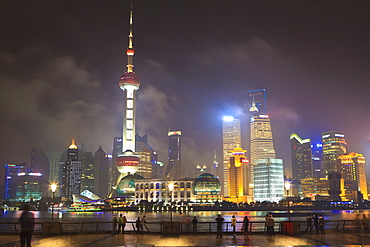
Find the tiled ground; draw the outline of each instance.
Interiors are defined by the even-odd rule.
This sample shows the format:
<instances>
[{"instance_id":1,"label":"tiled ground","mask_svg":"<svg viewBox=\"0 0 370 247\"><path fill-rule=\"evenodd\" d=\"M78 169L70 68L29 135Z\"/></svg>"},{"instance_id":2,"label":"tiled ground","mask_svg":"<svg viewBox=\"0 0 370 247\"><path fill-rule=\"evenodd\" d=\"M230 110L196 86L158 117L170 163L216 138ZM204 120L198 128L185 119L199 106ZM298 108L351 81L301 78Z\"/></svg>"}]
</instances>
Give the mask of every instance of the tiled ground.
<instances>
[{"instance_id":1,"label":"tiled ground","mask_svg":"<svg viewBox=\"0 0 370 247\"><path fill-rule=\"evenodd\" d=\"M363 246L370 245L370 235L362 233L335 233L331 232L324 235L308 234L304 234L293 236L289 236L281 234L276 234L276 236L267 236L262 233L258 233L250 235L250 241L245 241L242 235L237 235L235 239L232 235L224 235L222 239L217 239L215 234L186 235L174 236L167 236L152 234L148 234L138 235L130 233L124 234L86 234L66 235L48 236L37 234L34 235L32 242L32 247L76 247L135 246L143 247L156 246L335 246L356 246L361 245ZM0 247L20 246L19 235L0 235Z\"/></svg>"}]
</instances>

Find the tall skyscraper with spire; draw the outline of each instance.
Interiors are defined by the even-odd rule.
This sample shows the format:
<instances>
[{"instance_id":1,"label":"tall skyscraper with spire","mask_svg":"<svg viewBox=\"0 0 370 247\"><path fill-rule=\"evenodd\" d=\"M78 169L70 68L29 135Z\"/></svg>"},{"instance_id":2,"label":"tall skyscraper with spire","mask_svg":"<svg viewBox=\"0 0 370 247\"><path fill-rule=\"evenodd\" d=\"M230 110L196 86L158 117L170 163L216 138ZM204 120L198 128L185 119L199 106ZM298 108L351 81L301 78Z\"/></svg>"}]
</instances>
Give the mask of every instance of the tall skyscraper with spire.
<instances>
[{"instance_id":1,"label":"tall skyscraper with spire","mask_svg":"<svg viewBox=\"0 0 370 247\"><path fill-rule=\"evenodd\" d=\"M71 200L73 194L80 194L81 184L81 177L82 165L80 159L79 161L78 148L75 142L75 140L73 137L71 145L69 146L67 156L67 160L64 164L63 168L62 183L62 200L64 201Z\"/></svg>"},{"instance_id":2,"label":"tall skyscraper with spire","mask_svg":"<svg viewBox=\"0 0 370 247\"><path fill-rule=\"evenodd\" d=\"M250 135L251 141L250 145L251 152L250 167L251 181L254 185L254 199L257 201L261 201L265 200L276 201L284 195L283 161L282 159L276 159L271 124L269 116L266 113L266 98L265 89L261 89L248 92L250 104L249 112L252 114L250 125Z\"/></svg>"},{"instance_id":3,"label":"tall skyscraper with spire","mask_svg":"<svg viewBox=\"0 0 370 247\"><path fill-rule=\"evenodd\" d=\"M135 145L136 123L136 92L140 86L140 79L134 71L133 57L135 53L133 45L133 15L132 4L131 4L129 23L128 46L126 50L126 53L128 61L126 66L127 68L126 72L120 77L119 86L125 92L123 118L122 139L122 153L118 154L116 161L116 165L119 172L120 173L114 186L113 187L114 190L123 177L129 174L134 174L139 169L140 163L138 156L135 153ZM110 194L113 194L112 190Z\"/></svg>"}]
</instances>

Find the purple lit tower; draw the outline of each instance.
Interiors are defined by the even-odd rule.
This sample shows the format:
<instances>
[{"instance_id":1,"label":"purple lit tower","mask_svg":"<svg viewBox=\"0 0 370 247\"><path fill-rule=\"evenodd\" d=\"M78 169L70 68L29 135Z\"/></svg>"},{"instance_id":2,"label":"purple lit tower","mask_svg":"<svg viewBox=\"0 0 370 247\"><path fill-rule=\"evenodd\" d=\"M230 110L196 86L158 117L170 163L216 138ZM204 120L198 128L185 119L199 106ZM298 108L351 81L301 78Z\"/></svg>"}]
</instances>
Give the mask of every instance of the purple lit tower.
<instances>
[{"instance_id":1,"label":"purple lit tower","mask_svg":"<svg viewBox=\"0 0 370 247\"><path fill-rule=\"evenodd\" d=\"M136 90L138 90L140 85L140 79L133 70L134 65L133 64L134 49L133 46L133 34L132 30L133 26L132 11L132 4L130 14L128 49L127 47L126 53L128 60L127 66L127 70L121 77L119 83L120 88L125 92L125 102L123 116L122 148L122 153L119 154L116 160L116 164L117 168L120 173L117 179L117 181L113 189L116 189L119 183L123 177L129 174L134 174L138 170L139 166L139 159L135 153L135 133L136 135L135 126L136 126L135 119L136 115L135 111L136 105Z\"/></svg>"}]
</instances>

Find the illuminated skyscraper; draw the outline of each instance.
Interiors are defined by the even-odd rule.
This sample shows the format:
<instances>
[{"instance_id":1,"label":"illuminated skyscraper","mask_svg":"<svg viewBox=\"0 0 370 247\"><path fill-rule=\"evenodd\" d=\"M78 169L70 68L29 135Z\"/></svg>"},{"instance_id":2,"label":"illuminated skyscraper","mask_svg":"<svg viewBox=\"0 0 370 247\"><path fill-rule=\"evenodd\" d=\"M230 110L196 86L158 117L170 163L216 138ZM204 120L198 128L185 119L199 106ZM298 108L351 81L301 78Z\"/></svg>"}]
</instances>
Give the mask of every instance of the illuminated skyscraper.
<instances>
[{"instance_id":1,"label":"illuminated skyscraper","mask_svg":"<svg viewBox=\"0 0 370 247\"><path fill-rule=\"evenodd\" d=\"M75 145L75 140L73 137L72 142L72 144L70 145L68 149L67 160L64 164L63 168L62 181L62 200L66 201L72 199L72 195L75 194L80 194L81 186L81 173L82 167L81 162L78 157L78 148L76 144Z\"/></svg>"},{"instance_id":2,"label":"illuminated skyscraper","mask_svg":"<svg viewBox=\"0 0 370 247\"><path fill-rule=\"evenodd\" d=\"M178 179L182 178L181 155L181 131L175 130L173 130L168 132L169 142L168 159L168 163L166 171L166 177L169 178L174 179Z\"/></svg>"},{"instance_id":3,"label":"illuminated skyscraper","mask_svg":"<svg viewBox=\"0 0 370 247\"><path fill-rule=\"evenodd\" d=\"M254 168L254 200L261 202L265 201L276 202L280 201L284 196L284 182L283 159L278 159L268 158L266 159L259 159L255 161Z\"/></svg>"},{"instance_id":4,"label":"illuminated skyscraper","mask_svg":"<svg viewBox=\"0 0 370 247\"><path fill-rule=\"evenodd\" d=\"M291 149L292 166L293 180L297 180L300 181L300 180L309 176L312 176L312 162L311 143L310 139L306 139L302 140L297 134L294 133L290 135Z\"/></svg>"},{"instance_id":5,"label":"illuminated skyscraper","mask_svg":"<svg viewBox=\"0 0 370 247\"><path fill-rule=\"evenodd\" d=\"M337 172L340 172L342 177L344 181L344 186L342 196L342 200L352 200L358 202L359 198L358 197L358 192L361 192L364 199L368 199L367 181L366 176L365 166L366 162L364 157L360 154L352 152L352 153L341 155L338 158L338 163Z\"/></svg>"},{"instance_id":6,"label":"illuminated skyscraper","mask_svg":"<svg viewBox=\"0 0 370 247\"><path fill-rule=\"evenodd\" d=\"M141 136L138 134L136 134L136 144L135 142L136 148L136 156L137 154L140 160L140 164L139 168L136 173L141 176L145 178L153 178L153 164L156 162L153 160L153 153L155 152L148 142L148 135Z\"/></svg>"},{"instance_id":7,"label":"illuminated skyscraper","mask_svg":"<svg viewBox=\"0 0 370 247\"><path fill-rule=\"evenodd\" d=\"M341 155L345 154L347 149L347 144L345 141L345 136L343 132L333 131L328 131L330 132L325 132L321 134L322 138L323 154L323 169L326 174L330 172L336 172L337 158Z\"/></svg>"},{"instance_id":8,"label":"illuminated skyscraper","mask_svg":"<svg viewBox=\"0 0 370 247\"><path fill-rule=\"evenodd\" d=\"M79 159L81 162L81 187L80 191L82 192L85 190L94 191L94 183L95 179L94 176L95 172L94 159L92 152L79 151Z\"/></svg>"},{"instance_id":9,"label":"illuminated skyscraper","mask_svg":"<svg viewBox=\"0 0 370 247\"><path fill-rule=\"evenodd\" d=\"M108 156L104 151L100 145L99 148L95 153L94 156L94 188L93 192L99 196L102 197L106 196L109 192L108 188L109 180L108 182L109 174L109 160Z\"/></svg>"},{"instance_id":10,"label":"illuminated skyscraper","mask_svg":"<svg viewBox=\"0 0 370 247\"><path fill-rule=\"evenodd\" d=\"M228 189L229 180L228 182L229 176L229 164L232 150L236 148L240 148L241 146L241 141L240 120L238 119L233 119L235 118L229 116L225 116L223 119L223 184L223 193L225 197L229 197L229 187Z\"/></svg>"},{"instance_id":11,"label":"illuminated skyscraper","mask_svg":"<svg viewBox=\"0 0 370 247\"><path fill-rule=\"evenodd\" d=\"M314 141L315 142L311 144L312 160L313 177L318 178L320 178L325 177L323 173L322 164L322 147L321 138L318 142L318 140Z\"/></svg>"},{"instance_id":12,"label":"illuminated skyscraper","mask_svg":"<svg viewBox=\"0 0 370 247\"><path fill-rule=\"evenodd\" d=\"M243 168L249 163L248 159L245 156L246 151L241 148L236 148L232 150L228 167L229 167L228 187L229 191L228 193L230 198L235 198L241 201L245 201L244 198L248 191L246 190L249 184L248 177L245 173L247 170Z\"/></svg>"},{"instance_id":13,"label":"illuminated skyscraper","mask_svg":"<svg viewBox=\"0 0 370 247\"><path fill-rule=\"evenodd\" d=\"M257 159L276 158L273 140L271 124L270 120L268 115L256 115L251 118L250 132L251 134L251 164L255 164Z\"/></svg>"},{"instance_id":14,"label":"illuminated skyscraper","mask_svg":"<svg viewBox=\"0 0 370 247\"><path fill-rule=\"evenodd\" d=\"M50 183L60 184L60 174L59 170L60 166L60 160L62 153L63 152L57 151L48 151L45 153L48 159L50 167L49 179ZM59 190L57 189L55 196L59 196Z\"/></svg>"}]
</instances>

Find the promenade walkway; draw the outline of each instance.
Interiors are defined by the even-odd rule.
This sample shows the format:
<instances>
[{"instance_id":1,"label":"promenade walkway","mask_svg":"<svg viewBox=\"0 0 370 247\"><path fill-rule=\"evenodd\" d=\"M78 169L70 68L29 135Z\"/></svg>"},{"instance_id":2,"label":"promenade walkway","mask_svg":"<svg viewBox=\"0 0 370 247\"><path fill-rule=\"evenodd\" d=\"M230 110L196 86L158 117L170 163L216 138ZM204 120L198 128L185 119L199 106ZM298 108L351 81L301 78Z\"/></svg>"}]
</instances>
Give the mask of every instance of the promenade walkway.
<instances>
[{"instance_id":1,"label":"promenade walkway","mask_svg":"<svg viewBox=\"0 0 370 247\"><path fill-rule=\"evenodd\" d=\"M341 232L329 232L323 235L313 234L301 234L293 236L289 236L278 233L274 236L267 236L263 233L256 233L250 234L250 241L246 241L242 235L237 235L235 239L232 235L228 235L224 234L222 239L216 239L216 234L181 235L177 236L165 236L158 234L147 234L137 235L133 233L117 234L104 234L100 233L94 234L75 234L50 236L39 234L33 236L32 247L93 247L126 246L136 246L140 247L161 246L359 246L370 246L370 235L366 233L358 232L345 233ZM7 247L20 246L19 236L15 234L10 235L0 235L0 247Z\"/></svg>"}]
</instances>

